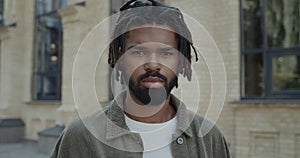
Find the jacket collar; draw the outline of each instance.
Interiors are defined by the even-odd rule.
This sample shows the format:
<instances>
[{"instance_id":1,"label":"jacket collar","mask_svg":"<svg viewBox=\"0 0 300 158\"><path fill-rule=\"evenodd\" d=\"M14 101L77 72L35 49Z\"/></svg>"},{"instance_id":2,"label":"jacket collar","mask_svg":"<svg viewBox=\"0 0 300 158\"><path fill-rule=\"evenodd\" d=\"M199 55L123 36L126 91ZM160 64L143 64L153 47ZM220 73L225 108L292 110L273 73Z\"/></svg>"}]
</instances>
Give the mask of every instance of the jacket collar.
<instances>
[{"instance_id":1,"label":"jacket collar","mask_svg":"<svg viewBox=\"0 0 300 158\"><path fill-rule=\"evenodd\" d=\"M125 122L124 112L122 108L124 100L126 93L123 93L115 99L107 110L107 114L106 133L106 139L111 140L131 133L128 127ZM191 111L187 110L186 106L178 99L173 95L171 94L170 100L170 104L174 106L177 112L176 114L178 119L177 130L176 136L180 136L182 132L183 133L190 137L192 137L192 131L190 125L191 122L194 116Z\"/></svg>"}]
</instances>

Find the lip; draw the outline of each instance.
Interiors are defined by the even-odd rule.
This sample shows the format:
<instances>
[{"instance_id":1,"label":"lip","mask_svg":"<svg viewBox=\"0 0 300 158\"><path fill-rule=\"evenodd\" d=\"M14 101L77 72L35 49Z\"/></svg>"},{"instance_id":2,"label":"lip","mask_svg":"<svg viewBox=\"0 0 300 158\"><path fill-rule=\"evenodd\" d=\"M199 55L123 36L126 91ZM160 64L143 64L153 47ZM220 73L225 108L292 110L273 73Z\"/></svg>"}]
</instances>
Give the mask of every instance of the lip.
<instances>
[{"instance_id":1,"label":"lip","mask_svg":"<svg viewBox=\"0 0 300 158\"><path fill-rule=\"evenodd\" d=\"M158 88L163 87L164 83L164 80L160 78L156 77L149 77L144 79L143 79L141 83L144 87L149 88Z\"/></svg>"}]
</instances>

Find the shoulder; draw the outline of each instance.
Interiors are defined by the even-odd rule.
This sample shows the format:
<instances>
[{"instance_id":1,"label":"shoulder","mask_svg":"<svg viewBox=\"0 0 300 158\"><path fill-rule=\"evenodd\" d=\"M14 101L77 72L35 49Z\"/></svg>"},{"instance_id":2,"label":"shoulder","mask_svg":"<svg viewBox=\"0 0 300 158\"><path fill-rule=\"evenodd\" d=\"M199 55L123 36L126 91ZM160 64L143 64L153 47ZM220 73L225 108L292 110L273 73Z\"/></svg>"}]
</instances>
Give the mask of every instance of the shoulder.
<instances>
[{"instance_id":1,"label":"shoulder","mask_svg":"<svg viewBox=\"0 0 300 158\"><path fill-rule=\"evenodd\" d=\"M205 118L197 114L195 115L194 116L192 123L191 121L190 127L192 130L195 137L193 138L198 138L194 140L196 141L197 140L196 144L200 144L202 145L198 148L204 148L206 153L206 154L211 155L207 157L219 157L230 158L230 154L228 144L224 136L219 128L216 124L216 123Z\"/></svg>"},{"instance_id":2,"label":"shoulder","mask_svg":"<svg viewBox=\"0 0 300 158\"><path fill-rule=\"evenodd\" d=\"M215 122L212 121L199 115L200 114L194 114L193 122L192 120L190 127L191 125L192 129L197 131L197 135L200 137L213 137L219 139L223 139L224 136L223 135L221 131Z\"/></svg>"},{"instance_id":3,"label":"shoulder","mask_svg":"<svg viewBox=\"0 0 300 158\"><path fill-rule=\"evenodd\" d=\"M66 133L70 133L75 134L79 132L79 131L83 131L87 130L85 128L85 126L82 120L83 119L78 118L77 118L73 120L66 126L66 127L64 131Z\"/></svg>"},{"instance_id":4,"label":"shoulder","mask_svg":"<svg viewBox=\"0 0 300 158\"><path fill-rule=\"evenodd\" d=\"M78 136L83 137L90 136L92 131L95 130L94 127L104 126L106 123L106 115L107 109L99 111L84 117L80 117L73 120L67 125L64 131L63 135ZM103 129L102 127L101 129Z\"/></svg>"},{"instance_id":5,"label":"shoulder","mask_svg":"<svg viewBox=\"0 0 300 158\"><path fill-rule=\"evenodd\" d=\"M191 124L192 129L197 133L198 139L200 141L202 141L205 146L207 153L209 153L214 156L210 156L212 157L223 157L230 158L230 154L228 144L224 136L219 128L216 124L216 123L209 120L197 114L194 118L193 122Z\"/></svg>"},{"instance_id":6,"label":"shoulder","mask_svg":"<svg viewBox=\"0 0 300 158\"><path fill-rule=\"evenodd\" d=\"M87 135L88 131L86 128L84 124L80 118L75 118L77 119L72 120L65 128L62 134L61 135L61 140L64 142L68 142L79 141L74 139L82 138L83 135Z\"/></svg>"},{"instance_id":7,"label":"shoulder","mask_svg":"<svg viewBox=\"0 0 300 158\"><path fill-rule=\"evenodd\" d=\"M73 155L77 151L80 146L82 146L83 141L81 141L82 139L82 133L85 133L85 128L81 120L80 119L76 119L70 122L65 128L58 139L55 145L51 154L51 158L66 157L75 157L70 155Z\"/></svg>"}]
</instances>

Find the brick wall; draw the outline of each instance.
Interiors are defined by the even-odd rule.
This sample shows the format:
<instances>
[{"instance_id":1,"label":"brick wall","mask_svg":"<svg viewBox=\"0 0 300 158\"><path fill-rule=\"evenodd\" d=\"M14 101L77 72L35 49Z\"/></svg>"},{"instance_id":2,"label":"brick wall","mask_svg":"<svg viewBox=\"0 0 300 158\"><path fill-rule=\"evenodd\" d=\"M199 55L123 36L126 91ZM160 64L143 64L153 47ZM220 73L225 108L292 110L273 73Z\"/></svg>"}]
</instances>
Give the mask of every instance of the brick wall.
<instances>
[{"instance_id":1,"label":"brick wall","mask_svg":"<svg viewBox=\"0 0 300 158\"><path fill-rule=\"evenodd\" d=\"M299 104L240 104L236 106L235 111L236 145L235 149L236 153L236 157L247 157L254 158L258 157L271 158L281 158L290 157L288 158L300 157L299 152L300 116L299 114L300 110Z\"/></svg>"}]
</instances>

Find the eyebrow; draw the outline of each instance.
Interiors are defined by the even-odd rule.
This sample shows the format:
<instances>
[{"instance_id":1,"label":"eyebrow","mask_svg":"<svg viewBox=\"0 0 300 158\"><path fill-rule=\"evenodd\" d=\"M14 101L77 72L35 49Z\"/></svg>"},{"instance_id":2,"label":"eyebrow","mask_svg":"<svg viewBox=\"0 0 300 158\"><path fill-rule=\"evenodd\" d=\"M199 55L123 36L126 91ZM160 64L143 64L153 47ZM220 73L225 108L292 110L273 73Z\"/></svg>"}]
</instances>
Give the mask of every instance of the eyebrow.
<instances>
[{"instance_id":1,"label":"eyebrow","mask_svg":"<svg viewBox=\"0 0 300 158\"><path fill-rule=\"evenodd\" d=\"M127 48L128 50L133 48L134 49L143 50L147 49L143 46L137 45L131 45ZM177 49L171 46L166 47L160 48L160 51L170 51L175 49L176 51Z\"/></svg>"},{"instance_id":2,"label":"eyebrow","mask_svg":"<svg viewBox=\"0 0 300 158\"><path fill-rule=\"evenodd\" d=\"M171 46L168 47L160 48L160 51L170 51L174 49L177 50L177 49Z\"/></svg>"},{"instance_id":3,"label":"eyebrow","mask_svg":"<svg viewBox=\"0 0 300 158\"><path fill-rule=\"evenodd\" d=\"M129 49L135 48L133 49L145 50L146 48L142 46L138 45L131 45L126 49L130 50Z\"/></svg>"}]
</instances>

